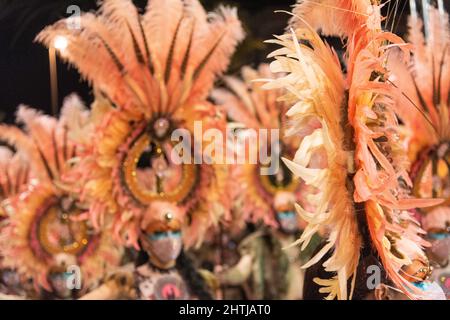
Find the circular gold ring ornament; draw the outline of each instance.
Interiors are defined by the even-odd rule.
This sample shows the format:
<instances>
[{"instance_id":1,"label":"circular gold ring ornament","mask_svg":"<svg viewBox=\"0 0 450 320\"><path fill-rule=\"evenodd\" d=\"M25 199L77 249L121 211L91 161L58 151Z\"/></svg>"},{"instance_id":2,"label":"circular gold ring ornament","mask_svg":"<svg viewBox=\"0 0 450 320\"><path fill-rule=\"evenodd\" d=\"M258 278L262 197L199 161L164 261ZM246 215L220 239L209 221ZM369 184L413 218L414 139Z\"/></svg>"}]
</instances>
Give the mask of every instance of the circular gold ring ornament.
<instances>
[{"instance_id":1,"label":"circular gold ring ornament","mask_svg":"<svg viewBox=\"0 0 450 320\"><path fill-rule=\"evenodd\" d=\"M289 170L280 160L280 165L278 170L283 170L282 174L288 174L288 179L287 183L280 183L274 182L274 175L261 175L260 171L261 167L257 165L255 174L257 175L262 185L266 191L270 194L274 195L279 192L295 192L298 188L300 184L300 180L295 178Z\"/></svg>"},{"instance_id":2,"label":"circular gold ring ornament","mask_svg":"<svg viewBox=\"0 0 450 320\"><path fill-rule=\"evenodd\" d=\"M142 134L133 144L125 157L123 164L122 171L124 182L132 197L142 204L149 204L154 201L182 202L190 192L196 182L197 168L195 164L181 164L182 175L178 184L171 190L160 191L150 190L142 186L139 181L137 172L139 159L146 150L147 147L153 142L151 138L148 134ZM155 153L163 155L164 152L158 142L154 141L156 146Z\"/></svg>"},{"instance_id":3,"label":"circular gold ring ornament","mask_svg":"<svg viewBox=\"0 0 450 320\"><path fill-rule=\"evenodd\" d=\"M45 212L40 218L38 224L38 239L43 249L49 254L54 255L64 253L76 255L82 252L88 243L88 228L85 221L73 221L69 216L81 213L77 208L69 213L63 212L58 204L51 204Z\"/></svg>"}]
</instances>

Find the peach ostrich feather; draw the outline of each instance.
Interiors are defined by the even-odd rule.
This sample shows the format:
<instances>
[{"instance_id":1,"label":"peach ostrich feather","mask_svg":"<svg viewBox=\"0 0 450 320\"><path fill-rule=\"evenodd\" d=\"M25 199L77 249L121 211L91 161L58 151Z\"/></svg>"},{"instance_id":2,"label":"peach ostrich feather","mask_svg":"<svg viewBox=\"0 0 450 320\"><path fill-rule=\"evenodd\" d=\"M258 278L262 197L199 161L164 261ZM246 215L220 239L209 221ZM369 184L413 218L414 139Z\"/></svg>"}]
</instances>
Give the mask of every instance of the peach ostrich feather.
<instances>
[{"instance_id":1,"label":"peach ostrich feather","mask_svg":"<svg viewBox=\"0 0 450 320\"><path fill-rule=\"evenodd\" d=\"M424 232L418 227L407 209L436 204L440 200L428 199L413 199L407 194L411 183L406 172L407 161L399 140L394 100L396 88L384 80L389 76L385 64L388 48L394 45L403 50L409 49L397 36L381 30L380 7L368 1L334 1L334 8L327 8L329 1L301 1L294 10L296 14L290 23L296 28L272 41L282 47L270 55L276 59L271 64L272 72L282 72L287 75L265 84L266 89L287 88L287 94L282 98L292 105L287 114L293 122L293 129L300 128L309 118L316 118L322 125L304 138L293 160L284 159L286 163L297 176L321 191L310 200L315 201L316 210L310 213L298 205L297 211L309 224L298 241L304 249L319 227L327 226L330 232L326 245L302 267L306 268L318 262L328 251L332 250L331 257L323 263L326 271L333 272L337 275L330 279L314 279L322 287L321 292L329 293L327 299L344 299L351 298L362 246L368 246L376 250L390 279L410 298L422 298L422 292L406 280L402 267L411 263L412 259L425 256L420 246L425 243L419 235ZM333 49L321 40L315 29L320 29L341 37L345 42L347 50L345 55L348 74L343 74L339 60ZM336 17L335 21L347 21L353 25L340 28L330 27L329 19L318 19L330 10ZM370 241L363 241L359 228L361 214L370 233ZM312 166L311 158L317 154L327 157L322 167ZM322 14L306 15L312 8ZM347 292L347 281L351 281L351 291Z\"/></svg>"},{"instance_id":2,"label":"peach ostrich feather","mask_svg":"<svg viewBox=\"0 0 450 320\"><path fill-rule=\"evenodd\" d=\"M202 121L203 130L210 128L225 128L225 117L206 99L216 77L224 71L237 44L244 36L235 8L220 6L216 11L207 13L197 0L151 0L141 15L131 0L105 0L98 13L84 13L81 17L81 30L67 28L66 20L62 20L43 30L36 38L50 47L56 36L65 36L69 44L61 56L77 67L80 73L90 81L98 94L91 120L77 127L72 133L80 138L84 134L83 154L72 177L79 182L79 191L93 202L89 213L94 226L101 228L106 214L114 216L114 237L122 242L138 248L139 223L148 205L155 200L165 201L169 204L178 203L190 218L191 223L185 230L185 245L190 246L200 244L205 233L218 223L220 217L228 211L228 200L224 192L226 177L226 166L218 164L181 165L183 174L180 185L165 191L156 193L137 185L137 179L145 179L144 185L149 184L156 169L152 167L146 172L137 170L137 164L147 142L156 143L165 155L170 151L170 134L159 140L147 132L158 132L154 125L168 126L164 130L185 129L192 133L195 121Z\"/></svg>"},{"instance_id":3,"label":"peach ostrich feather","mask_svg":"<svg viewBox=\"0 0 450 320\"><path fill-rule=\"evenodd\" d=\"M23 130L13 126L0 125L0 139L5 140L16 148L17 152L25 161L29 169L30 178L19 193L10 195L5 202L5 209L8 213L7 224L4 228L0 248L4 266L14 269L28 278L32 278L37 289L41 287L51 291L47 277L49 270L54 266L57 250L51 240L60 235L52 228L50 219L56 206L61 202L64 197L77 198L74 194L70 193L66 188L64 177L72 168L71 159L77 156L77 147L68 137L67 124L74 120L73 116L80 116L86 110L76 95L66 98L60 119L44 115L37 111L24 106L20 106L17 115L17 122L23 124ZM77 252L76 257L82 271L83 281L83 289L88 289L104 276L105 269L119 264L121 257L121 250L112 243L110 238L106 233L91 235L88 239L84 237L78 245L84 249ZM69 219L75 222L79 217L70 215ZM49 226L46 230L42 229L44 225ZM76 210L79 214L83 209Z\"/></svg>"},{"instance_id":4,"label":"peach ostrich feather","mask_svg":"<svg viewBox=\"0 0 450 320\"><path fill-rule=\"evenodd\" d=\"M277 193L285 191L283 187L275 188L267 188L268 181L262 174L259 164L265 161L261 156L261 150L267 150L268 155L277 156L271 144L273 132L271 130L275 129L282 145L283 152L286 156L298 147L298 139L284 130L287 120L286 113L288 105L284 101L280 101L276 98L283 95L284 90L262 90L263 80L272 79L280 76L271 72L268 64L261 64L255 69L248 66L243 67L241 71L241 78L230 76L222 77L227 87L214 89L211 97L223 108L239 130L256 130L255 143L250 142L235 150L237 158L241 156L239 152L245 153L245 161L232 166L228 189L235 205L234 211L239 212L238 216L241 223L262 221L268 225L276 227L277 223L275 217L274 201ZM304 185L299 181L294 181L289 191L294 193L297 201L304 201L301 197L301 190ZM262 134L261 129L267 130L267 141L261 141ZM256 158L257 162L250 161L252 157Z\"/></svg>"}]
</instances>

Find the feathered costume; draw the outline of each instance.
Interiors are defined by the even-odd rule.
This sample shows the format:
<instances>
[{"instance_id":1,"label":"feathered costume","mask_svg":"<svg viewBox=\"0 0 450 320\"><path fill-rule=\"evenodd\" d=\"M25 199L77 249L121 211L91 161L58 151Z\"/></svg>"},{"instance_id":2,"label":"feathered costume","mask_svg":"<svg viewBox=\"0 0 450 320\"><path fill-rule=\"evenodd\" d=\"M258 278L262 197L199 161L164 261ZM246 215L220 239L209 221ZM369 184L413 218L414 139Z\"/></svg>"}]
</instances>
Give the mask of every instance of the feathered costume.
<instances>
[{"instance_id":1,"label":"feathered costume","mask_svg":"<svg viewBox=\"0 0 450 320\"><path fill-rule=\"evenodd\" d=\"M241 131L236 135L243 137L250 137L249 141L233 141L237 158L244 156L244 160L232 166L229 182L229 192L234 204L232 226L245 231L246 223L265 223L260 229L243 239L239 245L240 260L232 267L217 275L223 284L242 285L249 299L300 299L302 295L303 271L297 268L302 258L297 248L291 248L283 252L282 248L294 241L302 229L301 219L293 213L294 203L299 202L304 206L308 205L302 196L305 192L305 186L300 179L294 176L281 160L280 156L292 157L299 145L299 138L291 135L287 136L284 131L287 120L286 113L289 105L277 98L285 94L284 89L268 91L261 89L264 83L261 79L274 79L284 75L274 75L267 64L262 64L256 69L244 66L241 71L242 79L231 76L222 77L227 87L213 90L212 96L227 112L229 117ZM269 167L273 169L273 173L266 171Z\"/></svg>"},{"instance_id":2,"label":"feathered costume","mask_svg":"<svg viewBox=\"0 0 450 320\"><path fill-rule=\"evenodd\" d=\"M67 123L73 120L69 115L78 114L81 118L84 111L82 104L75 95L66 99L59 121L22 105L19 109L17 115L18 122L24 125L24 131L14 126L0 125L0 138L7 141L17 149L18 154L25 157L32 177L21 192L8 198L5 207L8 217L3 233L4 240L1 244L1 252L4 258L3 265L33 279L36 289L44 288L48 291L52 290L48 281L49 272L58 265L59 256L68 255L75 257L75 262L81 269L82 289L88 289L103 277L107 268L117 266L121 258L121 251L112 242L112 238L106 233L94 233L88 222L80 220L80 215L88 204L79 202L77 196L67 190L62 177L72 168L71 159L77 155L77 147L68 137Z\"/></svg>"},{"instance_id":3,"label":"feathered costume","mask_svg":"<svg viewBox=\"0 0 450 320\"><path fill-rule=\"evenodd\" d=\"M318 119L322 125L304 138L293 160L285 160L290 169L307 183L319 189L319 193L308 199L316 205L315 212L309 212L297 205L298 213L309 223L298 242L304 249L319 227L327 226L330 231L327 243L303 268L307 268L320 260L328 251L333 250L330 258L323 263L325 270L337 274L331 279L314 279L322 287L321 292L329 294L327 298L347 299L352 297L357 268L361 253L372 248L376 250L389 277L395 285L411 298L421 298L423 292L408 281L411 277L402 269L417 259L426 259L421 247L425 243L420 236L422 232L407 209L435 204L439 201L409 198L408 192L411 182L406 171L407 163L400 144L394 103L395 87L386 81L389 72L385 69L386 49L394 45L403 50L407 50L407 46L395 35L381 30L380 6L367 0L300 1L294 10L290 32L271 41L283 47L270 55L276 59L271 64L272 72L283 72L287 75L267 84L266 88L284 88L289 92L282 98L293 105L287 113L292 122L291 134L296 134L312 118ZM323 33L340 36L346 44L346 59L347 73L343 73L339 60L333 49L321 40L315 29L320 29ZM325 163L320 166L311 160L314 156L325 157ZM370 239L361 237L360 229L366 227L370 230ZM350 289L348 293L347 284L350 279Z\"/></svg>"},{"instance_id":4,"label":"feathered costume","mask_svg":"<svg viewBox=\"0 0 450 320\"><path fill-rule=\"evenodd\" d=\"M450 87L450 35L448 19L448 14L431 6L428 13L429 20L424 24L417 16L417 12L412 14L409 18L409 32L408 39L414 47L412 60L410 64L402 63L401 54L393 52L389 60L392 71L391 81L401 90L397 100L400 107L398 113L403 122L407 132L409 156L412 163L410 170L410 175L414 185L414 194L418 197L438 197L446 200L438 206L421 210L420 215L422 226L431 242L431 247L427 248L427 254L435 268L433 276L446 292L448 299L448 261L450 257L449 245L450 225ZM426 39L421 30L424 26L428 33Z\"/></svg>"},{"instance_id":5,"label":"feathered costume","mask_svg":"<svg viewBox=\"0 0 450 320\"><path fill-rule=\"evenodd\" d=\"M411 177L414 183L414 191L417 196L426 197L437 197L447 199L442 205L450 206L450 181L449 176L450 164L450 35L447 13L440 13L436 8L430 7L428 26L430 33L426 40L421 30L423 24L420 19L409 17L409 34L408 38L414 47L413 58L409 65L402 62L400 55L393 53L389 62L393 72L392 81L399 87L400 91L398 98L398 113L408 131L409 145L409 155L412 162L411 171Z\"/></svg>"},{"instance_id":6,"label":"feathered costume","mask_svg":"<svg viewBox=\"0 0 450 320\"><path fill-rule=\"evenodd\" d=\"M235 9L223 7L214 12L206 13L197 0L151 0L144 13L140 15L131 0L105 0L98 14L86 13L81 16L81 30L68 29L65 19L47 28L38 36L38 40L50 46L56 36L65 36L69 44L62 57L75 65L78 69L108 101L98 112L98 122L91 124L90 141L85 145L83 158L78 165L76 180L83 182L80 188L83 197L88 197L94 202L89 214L95 226L101 227L106 213L114 215L114 235L128 244L138 248L139 222L143 216L155 211L151 207L155 201L177 205L189 219L184 234L186 246L199 245L204 235L227 210L227 199L224 192L226 166L212 164L174 163L171 153L175 147L169 137L175 129L187 129L191 136L194 130L194 120L202 121L203 130L210 128L225 128L225 118L206 99L216 76L225 70L236 45L243 37L243 32ZM184 159L193 160L194 156L183 154Z\"/></svg>"},{"instance_id":7,"label":"feathered costume","mask_svg":"<svg viewBox=\"0 0 450 320\"><path fill-rule=\"evenodd\" d=\"M277 174L272 175L262 174L262 167L268 167L267 160L260 157L265 154L270 158L280 156L271 144L273 134L272 130L277 130L277 136L276 143L281 142L280 153L287 157L292 156L298 146L298 139L292 136L286 137L283 130L286 123L286 113L288 105L276 98L284 94L284 90L263 91L261 79L272 79L276 77L269 69L268 64L261 64L257 70L247 67L242 68L242 80L236 77L230 76L222 77L228 89L214 89L212 96L226 111L230 119L235 122L238 128L255 130L256 141L248 143L243 150L234 150L246 154L245 161L232 167L229 188L230 195L234 200L235 210L240 212L238 221L251 222L263 221L268 225L276 227L275 211L274 207L276 198L280 201L284 194L291 193L297 202L302 200L300 190L302 186L299 180L292 176L288 169L281 162ZM262 129L266 130L267 138L265 142L263 138ZM256 161L249 161L254 157ZM261 154L261 150L267 150ZM291 199L283 199L287 201Z\"/></svg>"}]
</instances>

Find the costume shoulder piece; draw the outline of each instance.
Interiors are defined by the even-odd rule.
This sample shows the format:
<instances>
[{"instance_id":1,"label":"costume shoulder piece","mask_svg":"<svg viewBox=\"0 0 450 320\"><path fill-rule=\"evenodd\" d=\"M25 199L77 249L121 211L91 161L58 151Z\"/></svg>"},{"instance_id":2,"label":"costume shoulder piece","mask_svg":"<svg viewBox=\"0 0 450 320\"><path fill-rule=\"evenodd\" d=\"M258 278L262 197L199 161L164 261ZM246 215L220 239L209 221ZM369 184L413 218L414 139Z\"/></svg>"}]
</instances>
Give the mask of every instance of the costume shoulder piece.
<instances>
[{"instance_id":1,"label":"costume shoulder piece","mask_svg":"<svg viewBox=\"0 0 450 320\"><path fill-rule=\"evenodd\" d=\"M37 288L41 287L51 291L48 279L49 273L60 266L62 255L69 257L73 264L80 267L83 287L88 288L103 276L105 268L117 265L121 257L121 251L111 243L110 237L104 234L94 233L86 219L82 220L82 213L86 211L87 203L81 203L77 196L68 191L64 185L64 176L71 168L71 159L77 155L77 147L68 137L67 123L74 120L66 116L70 114L80 114L84 112L82 103L73 95L66 100L59 120L24 106L19 107L18 120L24 126L24 130L12 126L0 125L0 139L5 139L17 149L18 154L23 155L29 165L31 178L21 192L7 198L5 209L8 213L7 224L3 230L6 241L2 241L1 248L3 258L2 265L17 271L26 277L33 279Z\"/></svg>"},{"instance_id":2,"label":"costume shoulder piece","mask_svg":"<svg viewBox=\"0 0 450 320\"><path fill-rule=\"evenodd\" d=\"M227 200L222 191L225 181L226 168L221 165L194 164L194 158L200 156L191 151L192 143L185 149L181 160L171 135L176 134L177 142L191 140L195 121L201 121L202 129L225 127L225 118L206 99L216 76L224 71L237 44L243 37L243 31L237 16L236 9L223 7L214 12L206 13L197 0L150 0L144 13L140 14L131 0L106 0L98 13L84 13L80 20L81 29L70 29L65 19L47 28L38 36L39 40L50 46L57 37L64 36L68 41L67 49L60 54L78 69L107 100L110 105L101 109L101 116L91 132L91 144L85 147L85 154L77 169L80 175L75 179L84 183L81 187L82 194L91 197L94 204L89 211L94 225L101 226L105 213L113 213L115 218L115 236L136 247L139 232L138 221L153 202L176 204L191 218L185 237L187 245L198 244L208 228L217 223L218 219L227 209Z\"/></svg>"},{"instance_id":3,"label":"costume shoulder piece","mask_svg":"<svg viewBox=\"0 0 450 320\"><path fill-rule=\"evenodd\" d=\"M345 299L351 297L360 256L370 250L376 250L389 277L395 285L411 298L423 298L423 292L412 283L422 280L411 266L426 259L421 247L424 242L420 236L422 232L407 209L439 203L432 199L414 199L409 196L411 182L406 172L406 157L400 144L394 103L395 87L386 81L388 74L385 64L387 43L395 45L404 50L408 49L397 36L381 30L380 6L367 1L335 1L332 9L328 7L332 1L314 1L300 2L295 10L296 14L292 21L294 29L272 41L282 47L273 53L275 60L271 65L272 72L283 72L288 75L266 84L267 88L289 88L285 98L292 106L288 113L293 123L292 131L301 129L306 121L312 117L320 120L321 126L305 137L292 160L286 159L286 164L309 185L316 187L321 191L315 196L315 209L312 213L297 205L298 213L309 223L298 242L304 248L320 226L327 226L330 231L326 245L302 267L308 267L318 262L328 251L332 250L331 256L323 264L325 270L337 274L331 279L316 279L330 299L336 298ZM345 75L334 51L320 38L315 29L327 30L328 35L334 30L345 41L347 73ZM309 16L304 13L317 5L314 10L322 15L331 10L336 17L331 23L329 19L317 19L318 15ZM353 22L351 27L334 28L331 24L335 21ZM327 160L319 166L310 160L318 153ZM347 280L351 282L351 291L347 292Z\"/></svg>"}]
</instances>

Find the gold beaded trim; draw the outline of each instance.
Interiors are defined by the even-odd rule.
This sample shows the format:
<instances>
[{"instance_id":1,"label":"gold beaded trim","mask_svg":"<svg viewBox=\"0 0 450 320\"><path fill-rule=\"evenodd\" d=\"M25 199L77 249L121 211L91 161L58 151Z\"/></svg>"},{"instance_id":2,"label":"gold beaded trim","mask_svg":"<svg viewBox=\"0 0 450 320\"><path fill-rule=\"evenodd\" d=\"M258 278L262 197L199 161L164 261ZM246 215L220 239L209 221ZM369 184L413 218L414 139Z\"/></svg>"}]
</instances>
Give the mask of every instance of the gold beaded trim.
<instances>
[{"instance_id":1,"label":"gold beaded trim","mask_svg":"<svg viewBox=\"0 0 450 320\"><path fill-rule=\"evenodd\" d=\"M60 217L59 208L56 206L51 206L42 217L39 222L38 234L39 240L44 250L50 254L55 255L60 253L64 253L76 255L81 252L88 243L88 227L84 221L71 221L68 213L63 213ZM58 223L67 223L71 232L74 230L71 226L76 224L78 233L72 234L73 242L69 244L56 244L49 240L49 235L50 231L49 228L50 224L57 220L61 221ZM82 212L74 212L70 214L77 214Z\"/></svg>"},{"instance_id":2,"label":"gold beaded trim","mask_svg":"<svg viewBox=\"0 0 450 320\"><path fill-rule=\"evenodd\" d=\"M261 167L257 166L256 168L255 175L257 175L262 185L267 192L273 195L274 195L279 192L295 192L299 186L300 182L300 180L295 178L293 175L291 182L287 185L283 186L278 186L274 185L270 179L270 175L261 175L259 171Z\"/></svg>"},{"instance_id":3,"label":"gold beaded trim","mask_svg":"<svg viewBox=\"0 0 450 320\"><path fill-rule=\"evenodd\" d=\"M169 192L160 192L158 193L142 188L137 178L137 165L141 156L145 149L150 144L151 140L150 135L143 134L135 142L130 149L124 161L122 166L124 181L128 190L136 200L142 204L149 204L154 200L173 202L182 202L187 196L196 182L197 168L195 164L182 164L182 179L176 188ZM161 148L157 148L156 153L162 153L163 152Z\"/></svg>"}]
</instances>

